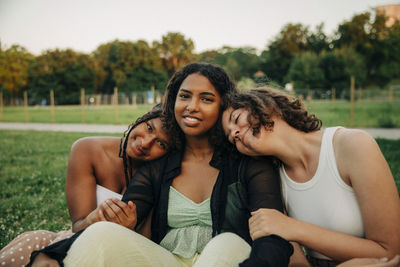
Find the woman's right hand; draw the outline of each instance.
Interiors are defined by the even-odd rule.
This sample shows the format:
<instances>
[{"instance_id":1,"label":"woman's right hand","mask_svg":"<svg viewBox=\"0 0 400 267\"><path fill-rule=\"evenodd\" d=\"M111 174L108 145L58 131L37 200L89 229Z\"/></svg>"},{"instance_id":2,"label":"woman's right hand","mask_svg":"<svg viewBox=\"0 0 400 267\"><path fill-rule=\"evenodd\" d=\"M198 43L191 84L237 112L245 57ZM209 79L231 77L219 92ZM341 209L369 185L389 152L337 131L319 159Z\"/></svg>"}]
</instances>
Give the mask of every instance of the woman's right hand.
<instances>
[{"instance_id":1,"label":"woman's right hand","mask_svg":"<svg viewBox=\"0 0 400 267\"><path fill-rule=\"evenodd\" d=\"M34 260L32 267L60 267L59 263L55 260L51 258L45 254L44 253L40 253Z\"/></svg>"},{"instance_id":2,"label":"woman's right hand","mask_svg":"<svg viewBox=\"0 0 400 267\"><path fill-rule=\"evenodd\" d=\"M136 206L131 200L127 203L124 202L115 198L111 198L106 200L102 203L92 212L88 216L88 223L89 225L99 221L108 221L116 223L131 229L133 230L137 222Z\"/></svg>"}]
</instances>

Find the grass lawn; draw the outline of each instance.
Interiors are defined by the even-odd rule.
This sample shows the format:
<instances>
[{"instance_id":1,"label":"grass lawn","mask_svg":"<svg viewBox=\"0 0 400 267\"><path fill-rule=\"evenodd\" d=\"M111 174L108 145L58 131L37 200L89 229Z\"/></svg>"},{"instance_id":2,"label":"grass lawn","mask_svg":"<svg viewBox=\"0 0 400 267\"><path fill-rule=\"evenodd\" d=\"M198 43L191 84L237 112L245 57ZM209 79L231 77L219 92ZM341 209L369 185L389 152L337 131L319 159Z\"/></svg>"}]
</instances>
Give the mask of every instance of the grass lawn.
<instances>
[{"instance_id":1,"label":"grass lawn","mask_svg":"<svg viewBox=\"0 0 400 267\"><path fill-rule=\"evenodd\" d=\"M391 122L393 127L400 127L400 102L394 102L391 104L387 102L364 102L360 103L355 103L354 110L354 123L353 127L364 128L362 127L373 128L379 128L384 126L385 122ZM118 121L116 121L116 109L112 106L87 106L84 112L85 123L106 124L129 124L140 115L144 113L151 108L151 105L139 105L135 108L127 105L120 105L118 108ZM306 103L309 108L310 113L316 114L323 122L323 127L342 125L340 126L350 127L350 102L338 101L333 104L329 101L314 101ZM80 106L56 106L54 113L55 123L82 123L82 111ZM37 122L52 123L51 107L44 107L36 106L28 108L28 118L29 122ZM22 107L4 107L2 117L0 113L0 121L9 122L25 122L26 118L24 108Z\"/></svg>"},{"instance_id":2,"label":"grass lawn","mask_svg":"<svg viewBox=\"0 0 400 267\"><path fill-rule=\"evenodd\" d=\"M44 229L55 231L70 228L69 216L66 205L64 190L65 175L70 147L75 140L84 136L100 134L24 131L4 131L0 132L0 248L3 247L17 235L23 232L36 229ZM396 181L397 187L400 193L400 140L391 140L377 139L378 143L388 161Z\"/></svg>"},{"instance_id":3,"label":"grass lawn","mask_svg":"<svg viewBox=\"0 0 400 267\"><path fill-rule=\"evenodd\" d=\"M392 126L399 128L400 126L400 103L376 102L363 102L354 104L354 125L351 127L360 128L386 128L384 126L385 122L390 121L395 125ZM329 101L317 101L313 102L309 102L305 103L310 113L315 114L318 118L322 120L324 127L334 126L338 125L346 127L350 127L350 103L342 101L333 103Z\"/></svg>"},{"instance_id":4,"label":"grass lawn","mask_svg":"<svg viewBox=\"0 0 400 267\"><path fill-rule=\"evenodd\" d=\"M108 105L101 106L87 106L84 111L84 122L91 124L124 124L128 125L138 117L151 109L152 105L139 105L135 108L132 106L122 105L118 106L118 111L115 107ZM54 112L55 123L82 123L82 111L81 106L56 106ZM51 108L47 106L33 106L28 108L28 121L33 122L52 123ZM3 107L3 115L1 121L6 122L26 122L26 114L23 107ZM116 119L116 113L118 116L118 122Z\"/></svg>"}]
</instances>

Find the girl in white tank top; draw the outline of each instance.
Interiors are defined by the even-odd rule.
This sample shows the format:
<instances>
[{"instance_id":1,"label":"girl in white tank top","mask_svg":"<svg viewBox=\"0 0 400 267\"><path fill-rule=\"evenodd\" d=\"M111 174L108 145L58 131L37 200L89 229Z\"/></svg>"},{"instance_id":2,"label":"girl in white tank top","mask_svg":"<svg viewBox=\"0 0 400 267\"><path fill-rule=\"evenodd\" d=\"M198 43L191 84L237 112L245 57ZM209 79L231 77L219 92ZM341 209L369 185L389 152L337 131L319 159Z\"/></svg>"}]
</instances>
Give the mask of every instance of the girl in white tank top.
<instances>
[{"instance_id":1,"label":"girl in white tank top","mask_svg":"<svg viewBox=\"0 0 400 267\"><path fill-rule=\"evenodd\" d=\"M275 156L279 162L283 196L289 217L281 213L267 209L261 209L253 212L249 222L252 239L271 234L277 234L288 240L297 242L306 247L309 260L313 265L329 266L354 258L391 258L400 252L400 204L398 192L390 169L374 139L363 131L337 127L321 130L321 121L313 115L308 114L300 101L280 91L267 87L252 90L232 96L223 115L222 120L225 134L240 152L252 156Z\"/></svg>"}]
</instances>

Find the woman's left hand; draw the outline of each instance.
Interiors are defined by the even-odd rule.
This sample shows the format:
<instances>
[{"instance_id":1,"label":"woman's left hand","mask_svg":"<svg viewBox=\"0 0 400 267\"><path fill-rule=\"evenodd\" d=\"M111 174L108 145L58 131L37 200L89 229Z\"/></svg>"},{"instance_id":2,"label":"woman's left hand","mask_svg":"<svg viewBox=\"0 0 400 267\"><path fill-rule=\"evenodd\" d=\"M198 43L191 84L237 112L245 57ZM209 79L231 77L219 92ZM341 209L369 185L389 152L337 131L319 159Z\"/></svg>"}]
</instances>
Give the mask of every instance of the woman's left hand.
<instances>
[{"instance_id":1,"label":"woman's left hand","mask_svg":"<svg viewBox=\"0 0 400 267\"><path fill-rule=\"evenodd\" d=\"M137 221L136 206L131 200L127 203L121 201L121 200L114 198L110 198L112 199L108 199L101 204L100 212L102 217L107 221L114 222L121 225L133 230L135 228Z\"/></svg>"},{"instance_id":2,"label":"woman's left hand","mask_svg":"<svg viewBox=\"0 0 400 267\"><path fill-rule=\"evenodd\" d=\"M250 237L255 240L261 237L266 236L273 234L278 235L285 239L289 241L293 241L290 235L289 231L293 228L292 223L293 219L283 214L277 210L273 209L266 209L262 208L257 210L258 211L251 212L251 217L249 220Z\"/></svg>"}]
</instances>

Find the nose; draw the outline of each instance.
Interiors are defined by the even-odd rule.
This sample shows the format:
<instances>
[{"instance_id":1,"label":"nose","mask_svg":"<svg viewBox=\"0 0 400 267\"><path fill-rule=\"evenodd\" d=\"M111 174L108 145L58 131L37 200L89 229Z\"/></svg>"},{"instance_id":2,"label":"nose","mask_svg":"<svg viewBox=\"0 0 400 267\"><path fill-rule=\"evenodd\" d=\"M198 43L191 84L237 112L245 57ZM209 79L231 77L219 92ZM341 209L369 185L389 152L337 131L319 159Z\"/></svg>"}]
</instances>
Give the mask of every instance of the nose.
<instances>
[{"instance_id":1,"label":"nose","mask_svg":"<svg viewBox=\"0 0 400 267\"><path fill-rule=\"evenodd\" d=\"M194 96L190 102L189 102L187 106L187 110L190 112L193 112L198 111L198 101Z\"/></svg>"},{"instance_id":2,"label":"nose","mask_svg":"<svg viewBox=\"0 0 400 267\"><path fill-rule=\"evenodd\" d=\"M142 143L141 145L142 149L147 150L149 150L154 142L155 140L155 136L151 135L152 134L148 134L144 137L146 138L143 138Z\"/></svg>"},{"instance_id":3,"label":"nose","mask_svg":"<svg viewBox=\"0 0 400 267\"><path fill-rule=\"evenodd\" d=\"M230 132L230 134L233 142L233 140L239 140L239 133L240 133L238 128L233 128Z\"/></svg>"}]
</instances>

